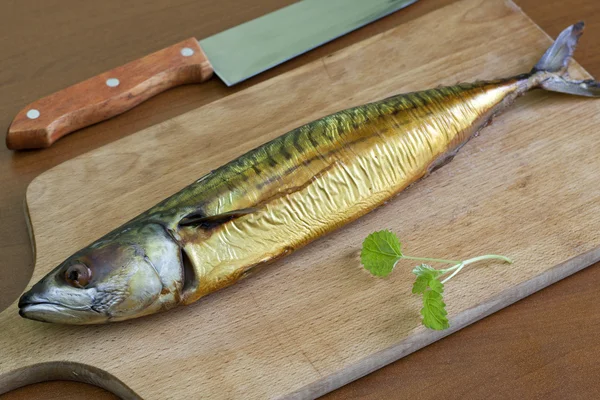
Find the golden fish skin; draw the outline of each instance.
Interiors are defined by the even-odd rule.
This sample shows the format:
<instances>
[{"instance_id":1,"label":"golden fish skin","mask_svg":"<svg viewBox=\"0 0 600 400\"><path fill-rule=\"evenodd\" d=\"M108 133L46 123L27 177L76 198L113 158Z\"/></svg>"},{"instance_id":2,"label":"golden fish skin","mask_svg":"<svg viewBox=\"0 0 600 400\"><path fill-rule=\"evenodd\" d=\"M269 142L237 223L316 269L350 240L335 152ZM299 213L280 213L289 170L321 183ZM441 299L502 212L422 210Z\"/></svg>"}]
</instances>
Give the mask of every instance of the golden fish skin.
<instances>
[{"instance_id":1,"label":"golden fish skin","mask_svg":"<svg viewBox=\"0 0 600 400\"><path fill-rule=\"evenodd\" d=\"M181 304L189 304L210 293L236 282L254 268L291 252L371 211L448 160L496 114L511 104L517 97L534 88L600 98L600 84L592 80L572 82L563 75L584 25L580 23L565 29L530 73L506 79L462 84L400 95L338 112L293 130L247 153L219 168L69 257L21 297L19 304L21 316L41 321L71 324L95 324L130 319L166 310Z\"/></svg>"},{"instance_id":2,"label":"golden fish skin","mask_svg":"<svg viewBox=\"0 0 600 400\"><path fill-rule=\"evenodd\" d=\"M202 211L208 215L217 214L239 208L256 207L256 211L222 224L199 236L196 227L183 228L179 233L185 243L184 250L193 266L197 281L196 287L185 293L184 303L188 304L207 294L234 282L254 266L288 253L333 230L369 212L426 174L438 163L467 141L499 108L529 88L528 78L515 78L502 81L460 85L401 95L334 114L295 130L250 153L214 172L210 179L223 185L215 199L226 198L228 203L214 202ZM232 172L238 182L233 193L225 187L232 181L225 176Z\"/></svg>"}]
</instances>

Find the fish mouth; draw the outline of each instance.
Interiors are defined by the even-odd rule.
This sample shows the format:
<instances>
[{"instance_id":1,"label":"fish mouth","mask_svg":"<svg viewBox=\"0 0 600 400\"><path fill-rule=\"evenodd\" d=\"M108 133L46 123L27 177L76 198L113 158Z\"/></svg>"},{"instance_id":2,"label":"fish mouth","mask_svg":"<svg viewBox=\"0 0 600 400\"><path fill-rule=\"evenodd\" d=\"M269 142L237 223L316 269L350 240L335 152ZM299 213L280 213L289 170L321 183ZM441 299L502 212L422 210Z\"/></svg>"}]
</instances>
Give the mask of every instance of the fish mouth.
<instances>
[{"instance_id":1,"label":"fish mouth","mask_svg":"<svg viewBox=\"0 0 600 400\"><path fill-rule=\"evenodd\" d=\"M90 314L101 317L100 313L88 307L72 307L62 304L44 301L39 302L23 302L19 304L19 314L21 317L42 322L65 323L84 323L89 318Z\"/></svg>"},{"instance_id":2,"label":"fish mouth","mask_svg":"<svg viewBox=\"0 0 600 400\"><path fill-rule=\"evenodd\" d=\"M82 307L70 307L62 304L45 301L41 301L39 302L23 302L18 305L20 312L26 309L30 309L37 306L52 306L56 308L68 309L78 311L92 311L92 308Z\"/></svg>"}]
</instances>

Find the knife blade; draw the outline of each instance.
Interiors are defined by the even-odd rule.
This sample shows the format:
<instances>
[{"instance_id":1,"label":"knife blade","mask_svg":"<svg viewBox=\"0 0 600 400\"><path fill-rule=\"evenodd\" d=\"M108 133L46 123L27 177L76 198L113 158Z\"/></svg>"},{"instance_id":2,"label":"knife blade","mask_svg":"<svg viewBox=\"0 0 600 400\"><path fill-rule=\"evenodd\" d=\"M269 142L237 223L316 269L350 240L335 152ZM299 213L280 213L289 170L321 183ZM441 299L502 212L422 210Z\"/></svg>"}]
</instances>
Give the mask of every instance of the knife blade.
<instances>
[{"instance_id":1,"label":"knife blade","mask_svg":"<svg viewBox=\"0 0 600 400\"><path fill-rule=\"evenodd\" d=\"M190 38L179 43L56 92L29 104L16 115L8 130L5 143L9 149L15 150L48 147L63 136L82 128L119 115L155 95L179 85L203 82L216 75L228 86L234 85L297 56L416 2L417 0L303 0L201 40Z\"/></svg>"}]
</instances>

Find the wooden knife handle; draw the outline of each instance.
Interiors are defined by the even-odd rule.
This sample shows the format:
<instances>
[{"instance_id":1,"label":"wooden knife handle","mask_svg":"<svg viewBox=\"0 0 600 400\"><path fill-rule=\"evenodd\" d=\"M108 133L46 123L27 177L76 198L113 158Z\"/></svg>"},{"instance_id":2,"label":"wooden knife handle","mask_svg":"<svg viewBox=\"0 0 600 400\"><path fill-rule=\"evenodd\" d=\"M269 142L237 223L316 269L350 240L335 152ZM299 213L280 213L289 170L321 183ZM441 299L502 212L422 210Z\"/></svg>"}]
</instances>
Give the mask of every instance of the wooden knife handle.
<instances>
[{"instance_id":1,"label":"wooden knife handle","mask_svg":"<svg viewBox=\"0 0 600 400\"><path fill-rule=\"evenodd\" d=\"M17 114L9 128L6 140L7 148L15 150L48 147L61 137L76 130L113 117L130 109L153 96L170 88L187 83L203 82L212 76L213 69L196 39L191 38L74 85L36 101L30 104Z\"/></svg>"}]
</instances>

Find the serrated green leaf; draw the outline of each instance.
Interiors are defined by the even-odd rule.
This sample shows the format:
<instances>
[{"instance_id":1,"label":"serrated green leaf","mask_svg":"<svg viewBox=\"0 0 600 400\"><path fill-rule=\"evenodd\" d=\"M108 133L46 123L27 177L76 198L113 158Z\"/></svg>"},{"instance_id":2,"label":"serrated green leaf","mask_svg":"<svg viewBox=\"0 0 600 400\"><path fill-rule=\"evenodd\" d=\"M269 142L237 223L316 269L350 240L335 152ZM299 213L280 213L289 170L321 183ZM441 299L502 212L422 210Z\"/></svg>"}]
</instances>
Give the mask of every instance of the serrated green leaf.
<instances>
[{"instance_id":1,"label":"serrated green leaf","mask_svg":"<svg viewBox=\"0 0 600 400\"><path fill-rule=\"evenodd\" d=\"M417 294L424 293L428 286L429 280L427 277L422 276L418 276L413 285L412 292L413 294Z\"/></svg>"},{"instance_id":2,"label":"serrated green leaf","mask_svg":"<svg viewBox=\"0 0 600 400\"><path fill-rule=\"evenodd\" d=\"M379 276L387 276L393 269L397 261L402 258L401 243L395 234L387 230L372 233L364 240L361 252L361 261L364 267L374 275Z\"/></svg>"},{"instance_id":3,"label":"serrated green leaf","mask_svg":"<svg viewBox=\"0 0 600 400\"><path fill-rule=\"evenodd\" d=\"M430 286L430 281L434 280L443 273L437 270L430 266L426 264L422 264L415 267L412 272L418 276L413 285L412 293L416 294L420 293L424 293L428 286Z\"/></svg>"},{"instance_id":4,"label":"serrated green leaf","mask_svg":"<svg viewBox=\"0 0 600 400\"><path fill-rule=\"evenodd\" d=\"M424 277L429 280L434 279L441 275L443 272L436 269L426 264L420 264L413 269L412 273L418 276L419 277Z\"/></svg>"},{"instance_id":5,"label":"serrated green leaf","mask_svg":"<svg viewBox=\"0 0 600 400\"><path fill-rule=\"evenodd\" d=\"M423 325L434 330L441 330L449 328L449 323L447 317L447 312L445 308L446 306L443 300L442 294L440 292L432 290L428 290L423 293L423 307L421 310L421 314L423 317ZM442 287L443 292L443 284L437 280Z\"/></svg>"},{"instance_id":6,"label":"serrated green leaf","mask_svg":"<svg viewBox=\"0 0 600 400\"><path fill-rule=\"evenodd\" d=\"M432 291L442 294L444 290L444 286L442 282L437 279L433 279L429 281L428 285Z\"/></svg>"}]
</instances>

